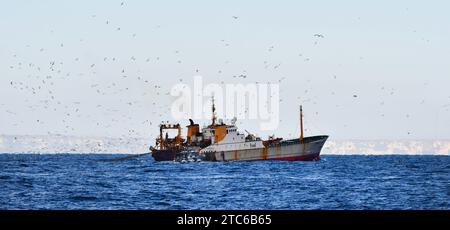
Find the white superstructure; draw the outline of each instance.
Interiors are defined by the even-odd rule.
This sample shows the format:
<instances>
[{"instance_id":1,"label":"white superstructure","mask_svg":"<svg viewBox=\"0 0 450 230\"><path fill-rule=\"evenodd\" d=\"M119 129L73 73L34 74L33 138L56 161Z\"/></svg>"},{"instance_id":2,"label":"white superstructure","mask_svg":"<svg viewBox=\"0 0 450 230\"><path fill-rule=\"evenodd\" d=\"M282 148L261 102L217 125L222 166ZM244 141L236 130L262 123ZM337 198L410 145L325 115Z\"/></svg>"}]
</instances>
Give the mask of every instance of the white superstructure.
<instances>
[{"instance_id":1,"label":"white superstructure","mask_svg":"<svg viewBox=\"0 0 450 230\"><path fill-rule=\"evenodd\" d=\"M252 149L260 149L264 147L262 140L250 134L246 137L243 133L239 133L237 126L233 123L235 123L235 119L233 119L232 125L226 125L226 132L224 138L217 142L214 141L214 135L215 129L203 129L203 134L211 133L212 138L212 143L215 143L203 149L199 152L203 153L206 152L213 152L230 151Z\"/></svg>"}]
</instances>

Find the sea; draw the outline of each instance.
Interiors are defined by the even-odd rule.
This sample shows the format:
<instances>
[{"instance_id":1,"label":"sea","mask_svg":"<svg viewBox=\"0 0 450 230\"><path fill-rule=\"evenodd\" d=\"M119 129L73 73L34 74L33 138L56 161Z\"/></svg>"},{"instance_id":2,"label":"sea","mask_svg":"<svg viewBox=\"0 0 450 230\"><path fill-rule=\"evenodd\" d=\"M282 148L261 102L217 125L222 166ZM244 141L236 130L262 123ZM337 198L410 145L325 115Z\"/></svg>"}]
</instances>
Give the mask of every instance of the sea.
<instances>
[{"instance_id":1,"label":"sea","mask_svg":"<svg viewBox=\"0 0 450 230\"><path fill-rule=\"evenodd\" d=\"M0 209L5 210L180 210L253 210L257 209L272 210L365 210L450 209L450 156L398 155L323 155L321 161L307 162L265 161L243 162L197 162L193 163L155 162L150 155L119 160L124 154L0 154Z\"/></svg>"}]
</instances>

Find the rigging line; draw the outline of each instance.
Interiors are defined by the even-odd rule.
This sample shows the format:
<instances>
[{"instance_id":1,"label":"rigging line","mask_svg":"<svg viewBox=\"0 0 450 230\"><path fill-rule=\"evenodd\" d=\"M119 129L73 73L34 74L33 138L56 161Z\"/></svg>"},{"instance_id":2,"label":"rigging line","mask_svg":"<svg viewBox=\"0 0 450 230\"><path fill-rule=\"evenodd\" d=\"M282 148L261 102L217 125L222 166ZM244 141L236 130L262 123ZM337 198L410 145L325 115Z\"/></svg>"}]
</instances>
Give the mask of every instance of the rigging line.
<instances>
[{"instance_id":1,"label":"rigging line","mask_svg":"<svg viewBox=\"0 0 450 230\"><path fill-rule=\"evenodd\" d=\"M150 153L143 153L141 154L132 154L122 157L113 158L105 159L101 159L97 161L103 162L107 162L122 161L129 160L144 156L152 154Z\"/></svg>"}]
</instances>

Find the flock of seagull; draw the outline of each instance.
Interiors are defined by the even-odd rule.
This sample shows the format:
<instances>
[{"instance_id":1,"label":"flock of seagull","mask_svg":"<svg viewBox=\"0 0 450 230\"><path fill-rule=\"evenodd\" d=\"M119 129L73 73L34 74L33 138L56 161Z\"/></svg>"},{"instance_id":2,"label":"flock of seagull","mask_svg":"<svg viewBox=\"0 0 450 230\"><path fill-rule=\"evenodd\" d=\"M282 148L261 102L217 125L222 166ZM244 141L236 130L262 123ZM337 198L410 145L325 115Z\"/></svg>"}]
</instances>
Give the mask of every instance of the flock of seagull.
<instances>
[{"instance_id":1,"label":"flock of seagull","mask_svg":"<svg viewBox=\"0 0 450 230\"><path fill-rule=\"evenodd\" d=\"M10 80L9 85L15 89L34 95L40 99L37 103L29 101L28 105L30 112L36 111L40 109L44 109L50 113L58 112L62 112L61 121L65 128L67 135L76 130L76 127L70 123L73 118L80 118L91 112L86 111L82 111L81 101L75 101L68 103L58 98L53 89L57 86L59 81L63 81L75 74L73 73L64 73L64 63L60 61L51 60L46 67L37 65L33 63L17 62L17 64L9 67L12 70L22 70L26 69L35 71L32 74L28 75L29 81ZM136 81L145 86L150 90L140 95L143 97L151 97L155 100L150 104L142 105L142 101L138 100L124 100L116 103L121 108L109 108L103 104L99 103L94 108L109 116L123 110L127 110L134 106L147 107L152 107L152 115L157 116L161 122L170 114L170 107L159 102L162 97L168 98L170 94L168 88L162 85L158 84L158 79L154 79L150 80L140 76L129 75L125 67L118 74L123 81ZM106 97L123 93L125 94L133 92L133 88L122 82L112 82L107 85L103 85L93 82L88 87L99 96ZM104 128L109 128L114 124L123 121L120 119L132 120L136 118L129 114L125 114L120 117L111 117L109 122L103 121L96 122L96 126ZM123 137L147 136L147 134L139 133L136 129L130 128ZM245 71L241 74L230 76L232 78L251 81L251 76ZM139 125L146 125L152 127L158 125L158 121L146 119L139 122ZM85 68L93 75L96 75L95 69L101 63L92 63ZM102 62L116 65L118 58L114 57L104 57ZM279 69L282 63L270 65L268 61L264 61L264 68ZM305 99L305 97L310 91L306 89L301 97L297 97L298 102L307 102L314 99ZM36 123L41 124L54 121L48 121L44 118L35 118ZM314 39L325 39L324 34L313 34ZM388 90L390 95L394 95L395 88L388 89L384 87L380 90ZM145 62L159 61L160 57L145 59ZM358 93L350 93L349 97L356 99L360 98ZM18 115L11 109L5 109L5 112L11 115ZM306 62L310 61L310 57L304 57L302 53L298 55ZM276 80L280 83L287 80L284 76ZM267 52L272 52L276 46L269 46ZM80 62L80 57L74 57L73 62ZM239 16L232 16L232 20L239 20ZM137 61L136 57L132 56L129 61ZM46 48L40 48L38 52L45 52ZM337 76L333 75L330 80L337 80ZM120 6L125 8L125 2L121 2ZM60 48L65 47L64 43L59 43ZM224 40L221 40L227 46L231 45ZM404 118L410 118L411 114L406 114ZM85 76L85 73L78 73L78 76ZM386 103L381 100L380 105L382 106ZM105 24L110 24L110 20L106 20ZM132 37L136 37L136 33L133 33ZM12 57L18 59L17 54ZM121 31L120 26L116 30ZM217 73L223 73L219 69ZM178 81L183 82L182 77ZM176 49L175 53L181 52ZM333 91L331 95L337 94ZM176 62L181 63L181 59ZM284 99L280 99L281 104ZM412 133L408 131L408 136ZM199 69L194 70L198 73ZM224 84L225 80L220 82ZM380 115L384 117L385 113ZM54 134L49 131L48 134ZM313 44L317 44L316 40Z\"/></svg>"}]
</instances>

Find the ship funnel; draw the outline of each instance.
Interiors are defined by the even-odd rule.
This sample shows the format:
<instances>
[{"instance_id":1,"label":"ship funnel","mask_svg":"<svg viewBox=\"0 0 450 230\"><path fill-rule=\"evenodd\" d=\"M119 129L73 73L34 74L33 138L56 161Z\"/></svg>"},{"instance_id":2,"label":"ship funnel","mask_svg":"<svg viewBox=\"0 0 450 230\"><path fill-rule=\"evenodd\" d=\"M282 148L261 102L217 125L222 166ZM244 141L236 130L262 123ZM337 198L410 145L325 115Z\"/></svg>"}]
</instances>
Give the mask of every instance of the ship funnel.
<instances>
[{"instance_id":1,"label":"ship funnel","mask_svg":"<svg viewBox=\"0 0 450 230\"><path fill-rule=\"evenodd\" d=\"M191 119L189 119L190 123L191 124L187 126L188 130L187 131L187 143L190 144L196 139L195 137L199 132L199 125L194 123L195 122Z\"/></svg>"}]
</instances>

